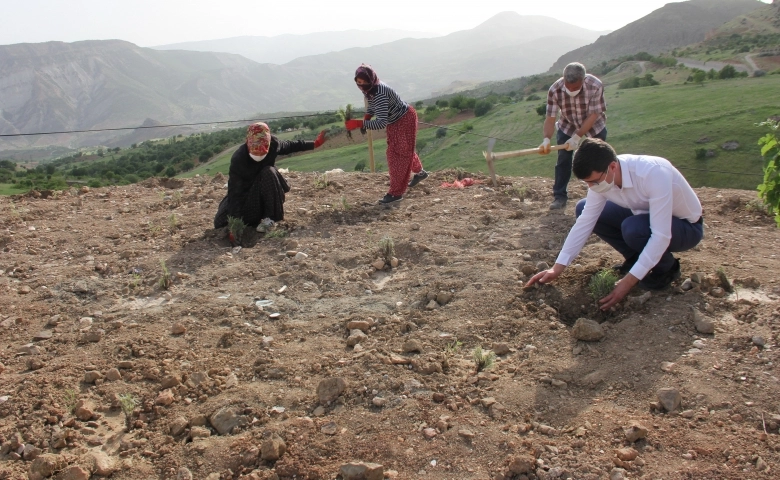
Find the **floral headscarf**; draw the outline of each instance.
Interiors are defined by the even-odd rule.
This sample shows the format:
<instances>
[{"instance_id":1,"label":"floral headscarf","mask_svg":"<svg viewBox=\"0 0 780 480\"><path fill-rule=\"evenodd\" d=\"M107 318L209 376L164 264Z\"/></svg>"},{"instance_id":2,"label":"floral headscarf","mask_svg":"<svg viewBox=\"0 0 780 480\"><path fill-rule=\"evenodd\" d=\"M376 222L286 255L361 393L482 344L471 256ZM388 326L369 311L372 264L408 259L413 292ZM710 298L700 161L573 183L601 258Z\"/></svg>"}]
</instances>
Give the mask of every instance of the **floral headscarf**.
<instances>
[{"instance_id":1,"label":"floral headscarf","mask_svg":"<svg viewBox=\"0 0 780 480\"><path fill-rule=\"evenodd\" d=\"M376 73L370 65L362 64L356 69L355 76L355 80L360 78L369 84L364 87L359 86L359 87L367 97L372 98L376 92L376 88L380 85L380 81Z\"/></svg>"},{"instance_id":2,"label":"floral headscarf","mask_svg":"<svg viewBox=\"0 0 780 480\"><path fill-rule=\"evenodd\" d=\"M250 154L259 156L263 156L267 154L269 149L271 138L270 130L267 124L262 122L252 124L248 127L246 143Z\"/></svg>"}]
</instances>

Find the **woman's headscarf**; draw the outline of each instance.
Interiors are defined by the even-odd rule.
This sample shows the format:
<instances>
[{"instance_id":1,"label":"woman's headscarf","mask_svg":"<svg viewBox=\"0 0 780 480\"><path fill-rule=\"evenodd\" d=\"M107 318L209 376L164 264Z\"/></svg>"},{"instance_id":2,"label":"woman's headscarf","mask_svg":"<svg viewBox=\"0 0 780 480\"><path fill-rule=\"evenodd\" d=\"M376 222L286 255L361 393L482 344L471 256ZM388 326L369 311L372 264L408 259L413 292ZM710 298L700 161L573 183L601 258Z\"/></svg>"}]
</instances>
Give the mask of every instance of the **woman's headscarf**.
<instances>
[{"instance_id":1,"label":"woman's headscarf","mask_svg":"<svg viewBox=\"0 0 780 480\"><path fill-rule=\"evenodd\" d=\"M362 64L356 69L355 76L355 80L360 78L369 84L367 85L358 87L365 93L364 94L370 98L374 96L379 85L380 81L376 73L370 65Z\"/></svg>"},{"instance_id":2,"label":"woman's headscarf","mask_svg":"<svg viewBox=\"0 0 780 480\"><path fill-rule=\"evenodd\" d=\"M246 142L250 155L261 156L265 156L268 152L270 144L271 138L270 130L267 124L262 122L252 124L248 128Z\"/></svg>"}]
</instances>

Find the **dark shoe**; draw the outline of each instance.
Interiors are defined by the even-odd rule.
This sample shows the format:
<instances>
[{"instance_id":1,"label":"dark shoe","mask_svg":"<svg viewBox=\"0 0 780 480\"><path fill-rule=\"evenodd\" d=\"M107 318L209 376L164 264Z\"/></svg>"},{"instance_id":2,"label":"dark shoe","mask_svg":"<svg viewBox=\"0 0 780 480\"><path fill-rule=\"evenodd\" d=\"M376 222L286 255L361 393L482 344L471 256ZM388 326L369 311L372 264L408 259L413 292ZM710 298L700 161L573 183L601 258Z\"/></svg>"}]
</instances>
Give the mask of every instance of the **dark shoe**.
<instances>
[{"instance_id":1,"label":"dark shoe","mask_svg":"<svg viewBox=\"0 0 780 480\"><path fill-rule=\"evenodd\" d=\"M630 257L625 259L622 264L615 265L611 268L621 275L627 274L635 264L639 257L639 253L635 253Z\"/></svg>"},{"instance_id":2,"label":"dark shoe","mask_svg":"<svg viewBox=\"0 0 780 480\"><path fill-rule=\"evenodd\" d=\"M640 287L647 290L662 290L670 286L673 281L681 277L679 260L675 259L673 266L670 270L662 273L657 273L652 271L645 276L646 277L639 282Z\"/></svg>"},{"instance_id":3,"label":"dark shoe","mask_svg":"<svg viewBox=\"0 0 780 480\"><path fill-rule=\"evenodd\" d=\"M564 209L567 203L567 199L565 198L557 198L550 204L549 209L552 210Z\"/></svg>"},{"instance_id":4,"label":"dark shoe","mask_svg":"<svg viewBox=\"0 0 780 480\"><path fill-rule=\"evenodd\" d=\"M388 193L383 198L379 200L378 204L389 204L403 200L403 196L395 196Z\"/></svg>"},{"instance_id":5,"label":"dark shoe","mask_svg":"<svg viewBox=\"0 0 780 480\"><path fill-rule=\"evenodd\" d=\"M410 188L415 186L421 181L427 178L429 173L424 170L421 170L421 171L413 175L408 185Z\"/></svg>"}]
</instances>

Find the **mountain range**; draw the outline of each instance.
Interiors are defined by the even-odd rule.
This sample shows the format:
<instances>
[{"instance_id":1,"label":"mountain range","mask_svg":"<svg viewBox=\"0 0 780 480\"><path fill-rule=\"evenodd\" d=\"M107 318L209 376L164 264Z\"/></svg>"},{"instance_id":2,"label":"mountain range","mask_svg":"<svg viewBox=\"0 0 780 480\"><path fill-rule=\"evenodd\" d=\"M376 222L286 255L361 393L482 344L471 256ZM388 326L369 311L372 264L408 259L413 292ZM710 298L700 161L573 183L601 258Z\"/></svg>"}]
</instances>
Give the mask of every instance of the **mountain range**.
<instances>
[{"instance_id":1,"label":"mountain range","mask_svg":"<svg viewBox=\"0 0 780 480\"><path fill-rule=\"evenodd\" d=\"M244 36L211 40L186 42L150 47L157 50L186 50L206 52L218 52L238 54L259 63L284 64L296 58L342 50L353 47L357 44L366 47L387 43L406 38L428 38L440 36L434 33L409 31L396 29L385 29L370 31L352 29L344 31L319 32L302 35L286 34L274 36Z\"/></svg>"},{"instance_id":2,"label":"mountain range","mask_svg":"<svg viewBox=\"0 0 780 480\"><path fill-rule=\"evenodd\" d=\"M670 3L631 23L622 28L600 38L592 44L575 49L560 57L552 67L552 71L561 71L565 65L573 61L578 61L590 66L619 57L644 51L654 55L666 51L703 41L708 33L738 16L746 14L767 4L756 0L690 0L684 2Z\"/></svg>"}]
</instances>

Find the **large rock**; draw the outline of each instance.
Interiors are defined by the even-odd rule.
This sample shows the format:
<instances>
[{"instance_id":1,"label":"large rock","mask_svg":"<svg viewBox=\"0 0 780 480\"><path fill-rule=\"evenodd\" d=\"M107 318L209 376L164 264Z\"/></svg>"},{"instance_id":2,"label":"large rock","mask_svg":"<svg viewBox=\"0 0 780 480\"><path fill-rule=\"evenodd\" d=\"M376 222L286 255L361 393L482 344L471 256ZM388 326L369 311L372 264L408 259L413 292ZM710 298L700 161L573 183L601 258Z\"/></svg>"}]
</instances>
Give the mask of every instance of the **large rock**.
<instances>
[{"instance_id":1,"label":"large rock","mask_svg":"<svg viewBox=\"0 0 780 480\"><path fill-rule=\"evenodd\" d=\"M51 477L56 472L67 466L67 461L63 456L52 454L45 454L36 458L31 464L29 470L29 476L30 480L38 480Z\"/></svg>"},{"instance_id":2,"label":"large rock","mask_svg":"<svg viewBox=\"0 0 780 480\"><path fill-rule=\"evenodd\" d=\"M521 454L510 457L509 462L509 471L514 474L519 475L528 474L533 472L535 467L535 460L533 456L526 454Z\"/></svg>"},{"instance_id":3,"label":"large rock","mask_svg":"<svg viewBox=\"0 0 780 480\"><path fill-rule=\"evenodd\" d=\"M61 472L58 476L58 480L89 480L91 475L88 469L81 466L74 466L67 467L67 468Z\"/></svg>"},{"instance_id":4,"label":"large rock","mask_svg":"<svg viewBox=\"0 0 780 480\"><path fill-rule=\"evenodd\" d=\"M706 317L694 307L691 307L692 311L694 325L696 329L699 333L708 334L712 334L715 330L715 326L714 322Z\"/></svg>"},{"instance_id":5,"label":"large rock","mask_svg":"<svg viewBox=\"0 0 780 480\"><path fill-rule=\"evenodd\" d=\"M249 423L248 417L240 414L238 407L229 407L224 407L214 412L209 419L211 426L221 435L227 435L234 429L232 428L243 426Z\"/></svg>"},{"instance_id":6,"label":"large rock","mask_svg":"<svg viewBox=\"0 0 780 480\"><path fill-rule=\"evenodd\" d=\"M286 451L286 444L282 438L275 433L264 433L264 439L261 446L261 459L265 461L275 461L281 458Z\"/></svg>"},{"instance_id":7,"label":"large rock","mask_svg":"<svg viewBox=\"0 0 780 480\"><path fill-rule=\"evenodd\" d=\"M640 439L647 437L648 429L644 426L638 422L634 421L627 427L624 430L625 435L627 440L632 443Z\"/></svg>"},{"instance_id":8,"label":"large rock","mask_svg":"<svg viewBox=\"0 0 780 480\"><path fill-rule=\"evenodd\" d=\"M383 480L384 476L384 469L383 465L371 463L364 463L351 463L340 466L340 474L343 480Z\"/></svg>"},{"instance_id":9,"label":"large rock","mask_svg":"<svg viewBox=\"0 0 780 480\"><path fill-rule=\"evenodd\" d=\"M317 394L321 404L326 404L335 401L345 390L347 385L344 379L337 377L322 380L317 387Z\"/></svg>"},{"instance_id":10,"label":"large rock","mask_svg":"<svg viewBox=\"0 0 780 480\"><path fill-rule=\"evenodd\" d=\"M91 451L85 455L82 463L96 476L103 477L110 477L118 468L117 463L115 459L100 451Z\"/></svg>"},{"instance_id":11,"label":"large rock","mask_svg":"<svg viewBox=\"0 0 780 480\"><path fill-rule=\"evenodd\" d=\"M605 332L599 323L593 320L584 318L579 318L574 325L571 332L572 336L578 340L587 341L598 341L605 337Z\"/></svg>"},{"instance_id":12,"label":"large rock","mask_svg":"<svg viewBox=\"0 0 780 480\"><path fill-rule=\"evenodd\" d=\"M671 388L663 388L657 391L657 396L659 401L663 407L667 412L672 412L678 409L681 403L682 397L678 390Z\"/></svg>"}]
</instances>

